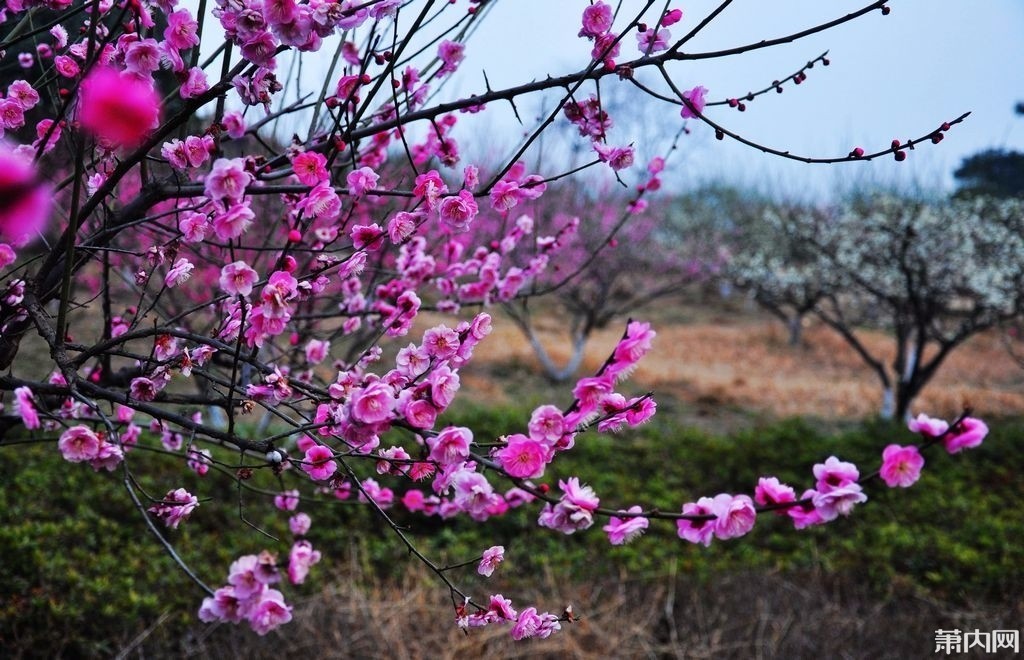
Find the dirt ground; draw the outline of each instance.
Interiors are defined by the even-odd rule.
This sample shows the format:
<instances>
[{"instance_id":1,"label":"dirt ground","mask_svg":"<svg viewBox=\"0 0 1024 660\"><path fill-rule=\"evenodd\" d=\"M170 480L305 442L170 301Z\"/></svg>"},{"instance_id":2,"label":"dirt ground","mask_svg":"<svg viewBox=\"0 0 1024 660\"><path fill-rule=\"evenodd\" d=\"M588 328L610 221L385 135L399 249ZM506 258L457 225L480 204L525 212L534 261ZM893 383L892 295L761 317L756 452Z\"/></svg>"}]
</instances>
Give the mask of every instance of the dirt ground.
<instances>
[{"instance_id":1,"label":"dirt ground","mask_svg":"<svg viewBox=\"0 0 1024 660\"><path fill-rule=\"evenodd\" d=\"M635 314L636 319L650 321L657 334L653 348L623 390L629 392L653 391L657 400L680 407L698 417L805 415L830 419L854 419L878 414L883 393L877 376L839 335L822 324L807 323L801 346L789 346L787 330L774 317L748 307L730 309L719 303L686 303ZM913 411L953 417L968 403L980 415L1000 416L1024 414L1024 370L1011 358L998 332L992 331L974 337L953 352L913 405ZM525 391L550 396L559 404L570 397L571 383L546 383L535 355L517 328L497 310L492 334L477 349L475 358L463 371L464 396L487 402L521 400ZM581 376L597 369L615 345L624 328L624 322L597 332L587 345ZM567 361L570 343L554 308L539 322L541 340L558 363ZM880 331L859 332L871 352L892 362L893 340Z\"/></svg>"}]
</instances>

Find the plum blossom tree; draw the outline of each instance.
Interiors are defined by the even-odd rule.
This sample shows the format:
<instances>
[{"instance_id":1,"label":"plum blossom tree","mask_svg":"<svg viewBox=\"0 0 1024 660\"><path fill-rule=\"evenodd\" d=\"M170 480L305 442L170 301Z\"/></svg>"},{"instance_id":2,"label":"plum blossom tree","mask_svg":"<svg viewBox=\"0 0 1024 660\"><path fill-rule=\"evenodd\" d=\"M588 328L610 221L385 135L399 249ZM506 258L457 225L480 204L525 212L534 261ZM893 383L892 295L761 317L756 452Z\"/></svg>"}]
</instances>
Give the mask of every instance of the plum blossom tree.
<instances>
[{"instance_id":1,"label":"plum blossom tree","mask_svg":"<svg viewBox=\"0 0 1024 660\"><path fill-rule=\"evenodd\" d=\"M775 510L802 527L849 515L875 477L833 457L814 467L815 485L801 494L768 477L750 494L723 494L684 504L679 512L609 505L579 476L560 480L556 490L542 481L547 467L589 430L606 432L643 423L656 412L652 395L624 395L619 385L651 348L656 332L640 320L627 324L620 342L599 371L576 382L567 405L544 404L506 436L491 439L444 420L461 387L460 372L492 328L485 305L527 295L560 258L570 241L531 236L509 211L555 186L571 171L526 172L519 164L549 125L568 120L595 152L590 168L606 168L623 179L633 176L634 148L616 141L613 117L601 106L600 85L627 85L664 103L669 116L780 156L814 162L846 162L900 153L920 140L835 157L812 158L748 141L705 113L735 110L801 76L822 57L759 92L716 100L678 64L771 47L888 9L878 0L826 23L718 52L689 51L691 40L732 3L695 18L649 0L616 10L604 2L582 3L580 68L562 76L456 97L446 84L478 46L469 38L495 2L422 0L214 0L195 13L173 0L8 0L0 10L0 69L5 77L0 107L0 273L0 392L5 393L1 437L50 443L71 463L84 463L119 484L167 553L206 595L198 614L203 621L245 622L261 636L292 619L287 585L305 582L323 556L314 546L319 531L299 505L313 491L366 505L449 590L460 626L506 625L513 638L546 637L574 618L514 605L499 593L475 600L456 583L455 573L420 553L388 511L395 506L426 516L464 516L482 522L521 505L536 509L540 526L571 535L606 517L612 544L634 538L655 519L677 522L680 537L704 544L745 534L761 512ZM190 569L172 543L174 530L216 504L171 482L152 495L140 489L134 451L153 451L206 479L230 478L241 499L264 498L282 509L294 538L258 552L245 549L214 585ZM462 161L459 141L474 138L461 127L489 106L547 92L557 101L505 161L489 168ZM923 424L921 447L943 442L950 452L979 444L986 430L981 422L963 414L948 425ZM328 77L320 89L295 89L286 69L317 52L332 52ZM889 452L884 477L905 486L918 463L903 452ZM494 245L466 241L466 231L490 217L506 222ZM503 553L492 547L464 566L496 571ZM205 60L198 50L204 39L222 44ZM504 246L533 241L528 259ZM280 485L276 492L252 486L262 476ZM417 325L426 310L453 316ZM938 226L928 240L947 240Z\"/></svg>"},{"instance_id":2,"label":"plum blossom tree","mask_svg":"<svg viewBox=\"0 0 1024 660\"><path fill-rule=\"evenodd\" d=\"M976 333L1019 317L1022 310L1021 288L1024 283L1024 207L1017 201L979 198L938 204L890 197L862 200L837 209L793 208L767 212L768 235L734 260L735 273L760 302L801 313L811 313L844 338L877 376L883 389L882 417L907 417L914 400L955 348ZM873 354L860 335L861 328L882 328L893 333L891 356Z\"/></svg>"},{"instance_id":3,"label":"plum blossom tree","mask_svg":"<svg viewBox=\"0 0 1024 660\"><path fill-rule=\"evenodd\" d=\"M691 285L709 281L720 270L729 254L715 232L695 231L696 225L684 226L677 216L682 205L675 199L650 200L646 197L659 189L663 159L655 158L648 168L649 178L629 197L612 190L585 191L570 189L550 192L524 208L516 221L523 230L561 244L556 263L531 281L524 295L500 297L501 308L528 340L546 376L554 382L566 381L576 374L583 360L587 343L593 332L625 319L653 302L678 296ZM542 293L557 302L557 317L569 336L570 354L564 364L559 364L541 340L537 322L548 314L543 308L538 314L531 301ZM470 235L483 241L500 233L500 226L479 221ZM536 245L519 243L516 250L536 251Z\"/></svg>"}]
</instances>

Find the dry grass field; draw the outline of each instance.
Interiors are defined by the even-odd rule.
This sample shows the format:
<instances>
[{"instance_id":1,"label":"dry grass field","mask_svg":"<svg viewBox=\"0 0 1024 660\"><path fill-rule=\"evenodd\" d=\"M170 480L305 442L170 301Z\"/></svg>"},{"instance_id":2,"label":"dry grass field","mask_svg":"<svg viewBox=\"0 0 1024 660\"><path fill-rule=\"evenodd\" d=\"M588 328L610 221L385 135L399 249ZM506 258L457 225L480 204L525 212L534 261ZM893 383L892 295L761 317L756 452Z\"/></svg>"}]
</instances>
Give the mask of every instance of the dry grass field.
<instances>
[{"instance_id":1,"label":"dry grass field","mask_svg":"<svg viewBox=\"0 0 1024 660\"><path fill-rule=\"evenodd\" d=\"M636 319L650 320L658 334L652 351L641 363L626 391L652 390L657 399L673 400L698 417L724 417L731 413L775 417L799 415L831 419L863 418L877 414L881 404L881 388L876 375L837 334L819 323L806 326L801 346L788 346L786 329L776 319L752 309L734 310L685 305L638 313ZM1024 370L1010 358L997 332L993 331L972 338L949 357L915 403L914 410L952 416L968 403L981 415L998 416L1024 414ZM540 384L540 367L531 349L516 327L499 313L494 313L495 330L477 349L476 358L463 372L464 395L484 402L513 401L534 390L553 395L558 402L565 399L572 384ZM588 344L581 376L596 370L621 336L624 324L598 331ZM566 362L570 343L554 310L538 323L541 339L557 362ZM882 332L865 331L862 337L871 351L892 361L893 341Z\"/></svg>"}]
</instances>

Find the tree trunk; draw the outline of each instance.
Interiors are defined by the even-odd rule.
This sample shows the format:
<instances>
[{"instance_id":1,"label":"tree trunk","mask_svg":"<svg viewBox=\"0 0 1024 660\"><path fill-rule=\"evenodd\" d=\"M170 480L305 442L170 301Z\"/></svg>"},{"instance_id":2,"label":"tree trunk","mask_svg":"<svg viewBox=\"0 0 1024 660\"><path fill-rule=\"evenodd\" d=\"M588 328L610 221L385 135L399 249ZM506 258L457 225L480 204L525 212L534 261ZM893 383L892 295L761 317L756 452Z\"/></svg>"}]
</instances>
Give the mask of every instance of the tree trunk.
<instances>
[{"instance_id":1,"label":"tree trunk","mask_svg":"<svg viewBox=\"0 0 1024 660\"><path fill-rule=\"evenodd\" d=\"M571 356L564 367L557 366L530 327L526 333L528 340L546 375L552 382L559 383L567 381L574 375L581 365L584 355L584 350L587 337L585 333L576 333L573 338L572 351Z\"/></svg>"},{"instance_id":2,"label":"tree trunk","mask_svg":"<svg viewBox=\"0 0 1024 660\"><path fill-rule=\"evenodd\" d=\"M798 347L801 343L802 338L803 316L802 314L796 314L788 319L787 323L789 334L788 345L791 347Z\"/></svg>"},{"instance_id":3,"label":"tree trunk","mask_svg":"<svg viewBox=\"0 0 1024 660\"><path fill-rule=\"evenodd\" d=\"M883 388L883 401L880 415L882 419L889 420L893 419L896 411L896 404L893 390L891 386L888 386Z\"/></svg>"}]
</instances>

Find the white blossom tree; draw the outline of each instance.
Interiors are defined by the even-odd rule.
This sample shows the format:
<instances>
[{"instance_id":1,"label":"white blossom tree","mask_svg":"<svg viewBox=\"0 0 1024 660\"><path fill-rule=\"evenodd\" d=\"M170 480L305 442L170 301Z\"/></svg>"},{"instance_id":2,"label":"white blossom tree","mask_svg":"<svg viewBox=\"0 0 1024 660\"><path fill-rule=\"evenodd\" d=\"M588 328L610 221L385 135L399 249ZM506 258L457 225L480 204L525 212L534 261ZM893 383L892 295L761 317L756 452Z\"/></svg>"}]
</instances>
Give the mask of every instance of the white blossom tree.
<instances>
[{"instance_id":1,"label":"white blossom tree","mask_svg":"<svg viewBox=\"0 0 1024 660\"><path fill-rule=\"evenodd\" d=\"M799 209L767 213L764 239L747 243L747 251L734 259L734 272L759 301L796 314L809 311L843 337L877 375L883 389L882 417L907 416L913 401L953 350L974 334L1021 315L1024 274L1024 206L1015 201L979 199L936 204L884 196L853 203L838 209ZM893 334L892 354L888 356L874 354L863 340L861 328L884 328Z\"/></svg>"}]
</instances>

